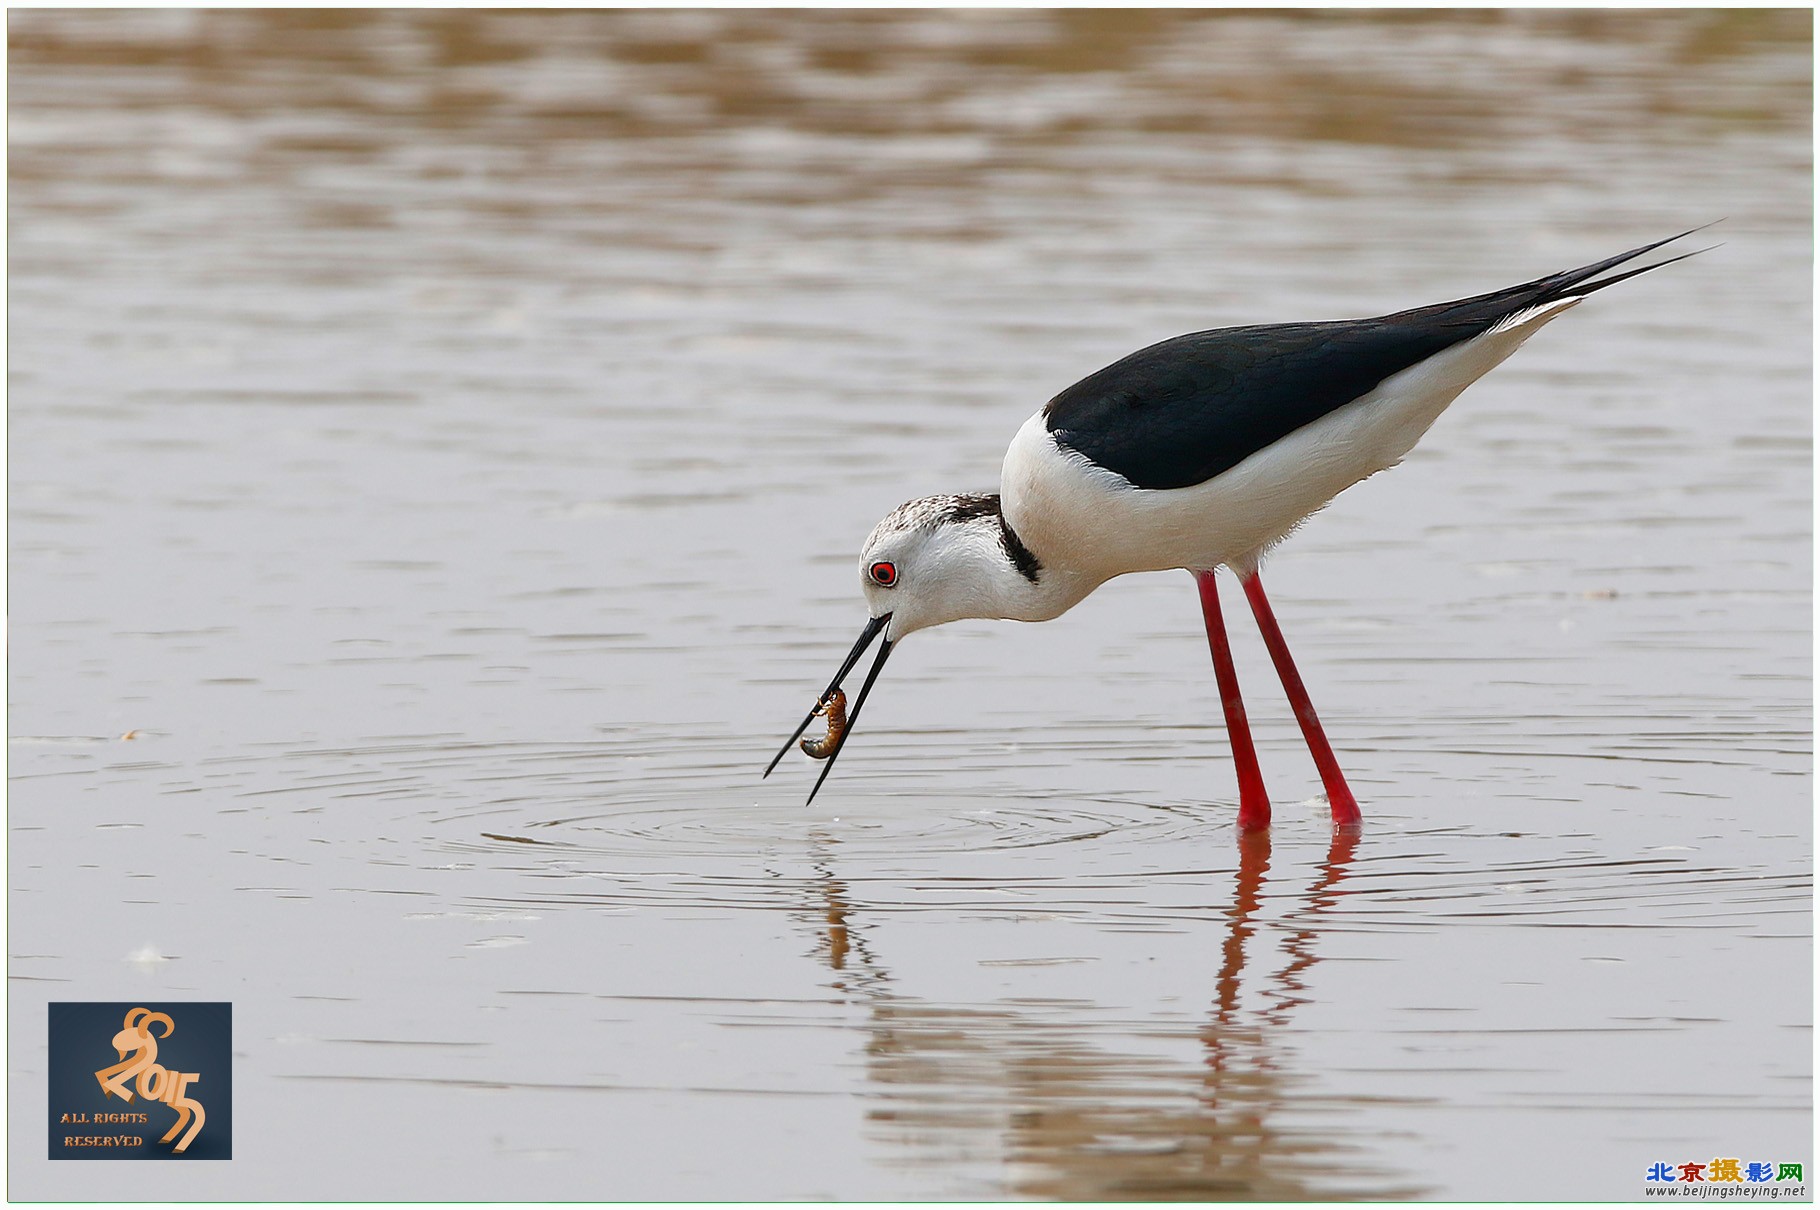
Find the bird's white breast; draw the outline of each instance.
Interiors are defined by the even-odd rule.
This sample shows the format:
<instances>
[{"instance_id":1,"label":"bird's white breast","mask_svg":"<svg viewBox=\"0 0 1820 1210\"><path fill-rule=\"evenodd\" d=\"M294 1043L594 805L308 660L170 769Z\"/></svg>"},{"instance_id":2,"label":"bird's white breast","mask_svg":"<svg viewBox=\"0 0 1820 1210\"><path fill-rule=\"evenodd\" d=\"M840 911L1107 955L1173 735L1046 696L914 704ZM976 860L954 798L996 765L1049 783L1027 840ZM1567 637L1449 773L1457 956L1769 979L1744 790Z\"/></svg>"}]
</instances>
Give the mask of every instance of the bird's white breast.
<instances>
[{"instance_id":1,"label":"bird's white breast","mask_svg":"<svg viewBox=\"0 0 1820 1210\"><path fill-rule=\"evenodd\" d=\"M1515 316L1485 334L1452 347L1383 381L1372 391L1285 436L1208 481L1182 489L1138 489L1122 477L1055 443L1040 413L1026 422L1012 441L1003 466L1001 491L1006 518L1044 564L1084 573L1098 582L1124 573L1181 568L1204 570L1227 564L1249 570L1267 549L1348 487L1399 462L1462 390L1510 355L1541 326L1580 300L1572 297Z\"/></svg>"}]
</instances>

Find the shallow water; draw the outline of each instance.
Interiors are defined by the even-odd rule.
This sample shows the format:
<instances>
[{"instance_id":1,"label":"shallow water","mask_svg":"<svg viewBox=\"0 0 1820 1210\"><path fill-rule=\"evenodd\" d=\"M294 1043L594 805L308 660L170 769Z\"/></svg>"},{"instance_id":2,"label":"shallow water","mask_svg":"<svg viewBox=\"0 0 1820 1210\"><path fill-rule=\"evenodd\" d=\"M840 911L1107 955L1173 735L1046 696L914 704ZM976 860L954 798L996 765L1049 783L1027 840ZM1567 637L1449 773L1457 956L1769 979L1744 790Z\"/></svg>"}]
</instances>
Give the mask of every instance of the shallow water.
<instances>
[{"instance_id":1,"label":"shallow water","mask_svg":"<svg viewBox=\"0 0 1820 1210\"><path fill-rule=\"evenodd\" d=\"M1347 19L1143 13L122 14L10 14L11 1192L12 1197L1051 1198L1635 1198L1651 1162L1811 1159L1811 96L1806 16L1684 13ZM910 495L991 486L1007 438L1047 395L1138 345L1199 326L1377 312L1505 285L1724 216L1720 250L1600 296L1469 392L1407 462L1311 521L1268 567L1274 599L1368 818L1361 838L1331 838L1313 771L1248 625L1234 639L1278 819L1269 841L1237 842L1233 774L1187 576L1129 577L1047 626L965 623L920 635L893 661L845 757L811 808L808 760L756 777L863 622L852 559L875 519ZM140 997L235 1002L235 1160L185 1169L44 1161L45 1002Z\"/></svg>"}]
</instances>

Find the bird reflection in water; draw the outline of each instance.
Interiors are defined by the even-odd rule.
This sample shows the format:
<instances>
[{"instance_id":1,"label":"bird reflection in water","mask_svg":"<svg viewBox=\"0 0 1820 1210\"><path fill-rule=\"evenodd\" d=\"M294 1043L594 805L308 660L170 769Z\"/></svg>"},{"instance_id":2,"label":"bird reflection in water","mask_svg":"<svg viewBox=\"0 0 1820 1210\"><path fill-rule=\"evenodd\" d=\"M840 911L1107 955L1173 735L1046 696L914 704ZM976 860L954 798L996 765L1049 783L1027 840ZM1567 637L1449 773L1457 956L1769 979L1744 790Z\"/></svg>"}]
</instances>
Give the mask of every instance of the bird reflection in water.
<instances>
[{"instance_id":1,"label":"bird reflection in water","mask_svg":"<svg viewBox=\"0 0 1820 1210\"><path fill-rule=\"evenodd\" d=\"M852 910L848 902L847 884L833 873L830 849L839 842L823 834L813 838L815 882L823 900L824 929L818 932L818 953L837 976L830 986L842 992L871 991L889 980L889 976L871 953L863 935L856 935L847 922ZM855 969L849 970L849 955L855 960Z\"/></svg>"},{"instance_id":2,"label":"bird reflection in water","mask_svg":"<svg viewBox=\"0 0 1820 1210\"><path fill-rule=\"evenodd\" d=\"M855 905L849 883L836 874L838 840L824 834L815 840L818 899L804 917L815 929L817 955L836 976L830 985L866 1008L864 1062L876 1092L868 1115L878 1137L905 1148L905 1164L966 1173L996 1173L953 1195L1004 1195L1065 1200L1299 1200L1355 1194L1413 1197L1420 1190L1396 1184L1394 1174L1369 1170L1338 1151L1329 1136L1307 1124L1311 1112L1327 1108L1308 1095L1280 1036L1307 998L1308 975L1319 958L1322 917L1339 904L1360 837L1350 832L1336 833L1311 885L1295 896L1263 894L1272 867L1269 833L1242 835L1235 887L1225 912L1210 1009L1199 1028L1128 1018L1093 1002L1008 1000L969 1005L932 1003L899 991L875 943L890 923L884 911ZM1200 1052L1194 1063L1168 1056L1164 1046L1191 1039ZM1183 980L1204 986L1205 972L1188 971Z\"/></svg>"}]
</instances>

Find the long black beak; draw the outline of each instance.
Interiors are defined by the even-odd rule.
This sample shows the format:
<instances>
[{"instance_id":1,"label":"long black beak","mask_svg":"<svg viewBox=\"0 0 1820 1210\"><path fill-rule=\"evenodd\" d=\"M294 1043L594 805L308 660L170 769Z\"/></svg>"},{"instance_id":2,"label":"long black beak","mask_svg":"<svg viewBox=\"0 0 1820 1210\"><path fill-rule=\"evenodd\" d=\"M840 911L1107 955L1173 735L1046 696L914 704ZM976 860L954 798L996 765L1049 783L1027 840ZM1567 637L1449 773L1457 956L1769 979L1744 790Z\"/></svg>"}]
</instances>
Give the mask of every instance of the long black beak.
<instances>
[{"instance_id":1,"label":"long black beak","mask_svg":"<svg viewBox=\"0 0 1820 1210\"><path fill-rule=\"evenodd\" d=\"M883 632L892 615L888 614L869 619L850 653L818 702L792 734L766 768L764 776L768 776L809 726L821 701L834 691L857 663L872 641ZM881 640L878 654L865 679L855 702L848 714L848 726L837 741L834 751L829 755L805 805L812 802L849 737L866 699L895 644L888 638Z\"/></svg>"}]
</instances>

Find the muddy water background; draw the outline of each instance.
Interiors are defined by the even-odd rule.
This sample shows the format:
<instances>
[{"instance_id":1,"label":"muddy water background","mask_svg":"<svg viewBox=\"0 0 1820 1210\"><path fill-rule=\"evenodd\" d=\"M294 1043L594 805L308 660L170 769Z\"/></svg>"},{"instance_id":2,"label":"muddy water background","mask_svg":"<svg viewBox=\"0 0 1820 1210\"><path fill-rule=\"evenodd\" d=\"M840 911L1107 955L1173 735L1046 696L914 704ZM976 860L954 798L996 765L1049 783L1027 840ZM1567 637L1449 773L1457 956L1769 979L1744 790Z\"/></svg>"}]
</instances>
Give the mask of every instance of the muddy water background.
<instances>
[{"instance_id":1,"label":"muddy water background","mask_svg":"<svg viewBox=\"0 0 1820 1210\"><path fill-rule=\"evenodd\" d=\"M1810 1161L1810 50L1804 13L1299 18L1179 14L210 14L10 14L11 1191L13 1197L1633 1197L1655 1160ZM1144 342L1215 324L1366 314L1502 286L1723 216L1724 248L1585 305L1469 393L1401 470L1354 489L1270 564L1277 604L1368 814L1361 840L1330 843L1314 775L1248 623L1236 642L1280 822L1267 846L1236 843L1233 778L1188 578L1131 577L1048 626L960 623L906 645L824 795L807 810L808 761L756 776L863 620L852 559L875 517L912 494L991 486L1010 433L1048 394ZM236 1159L203 1166L46 1164L43 1125L46 1000L232 999L236 1014Z\"/></svg>"}]
</instances>

